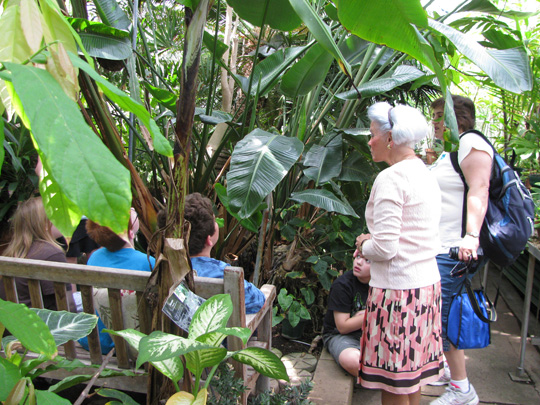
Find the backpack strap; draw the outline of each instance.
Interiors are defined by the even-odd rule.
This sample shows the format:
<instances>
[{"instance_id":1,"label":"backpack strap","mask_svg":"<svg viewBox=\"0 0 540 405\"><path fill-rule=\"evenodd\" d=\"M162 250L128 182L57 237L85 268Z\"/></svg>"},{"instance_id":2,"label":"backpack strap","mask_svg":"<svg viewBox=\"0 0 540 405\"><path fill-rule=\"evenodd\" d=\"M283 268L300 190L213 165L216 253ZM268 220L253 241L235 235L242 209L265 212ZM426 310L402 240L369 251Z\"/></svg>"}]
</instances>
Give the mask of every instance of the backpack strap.
<instances>
[{"instance_id":1,"label":"backpack strap","mask_svg":"<svg viewBox=\"0 0 540 405\"><path fill-rule=\"evenodd\" d=\"M464 237L466 233L466 225L467 207L467 203L466 205L467 200L468 186L458 161L458 153L459 152L455 151L450 153L450 157L452 165L454 169L459 175L463 183L464 187L463 199L462 214L462 226L461 237Z\"/></svg>"},{"instance_id":2,"label":"backpack strap","mask_svg":"<svg viewBox=\"0 0 540 405\"><path fill-rule=\"evenodd\" d=\"M450 157L452 165L454 169L459 175L463 183L464 187L463 203L462 218L462 228L461 237L464 237L466 233L467 202L467 194L469 189L462 171L458 161L458 151L450 152ZM459 138L461 139L463 136L469 133L473 133L479 136L490 145L492 149L494 154L497 153L495 149L491 143L483 133L474 129L471 129L461 134Z\"/></svg>"}]
</instances>

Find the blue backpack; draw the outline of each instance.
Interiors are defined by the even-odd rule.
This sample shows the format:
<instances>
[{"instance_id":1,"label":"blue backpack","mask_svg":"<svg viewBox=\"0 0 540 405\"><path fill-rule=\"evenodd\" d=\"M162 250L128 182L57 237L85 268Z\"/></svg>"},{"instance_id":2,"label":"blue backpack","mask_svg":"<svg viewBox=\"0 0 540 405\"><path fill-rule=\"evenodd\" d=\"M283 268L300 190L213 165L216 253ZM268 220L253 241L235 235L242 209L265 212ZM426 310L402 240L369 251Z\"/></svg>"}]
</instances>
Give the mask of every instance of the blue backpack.
<instances>
[{"instance_id":1,"label":"blue backpack","mask_svg":"<svg viewBox=\"0 0 540 405\"><path fill-rule=\"evenodd\" d=\"M493 160L489 191L489 203L479 237L479 242L486 257L499 266L507 266L513 263L524 249L528 240L534 231L534 218L535 206L529 191L521 181L518 175L495 150L492 144L480 131L471 130L464 133L459 137L471 132L483 138L493 148ZM460 176L465 187L462 226L462 236L465 236L466 214L466 196L468 187L458 162L457 152L451 152L450 156L454 169Z\"/></svg>"}]
</instances>

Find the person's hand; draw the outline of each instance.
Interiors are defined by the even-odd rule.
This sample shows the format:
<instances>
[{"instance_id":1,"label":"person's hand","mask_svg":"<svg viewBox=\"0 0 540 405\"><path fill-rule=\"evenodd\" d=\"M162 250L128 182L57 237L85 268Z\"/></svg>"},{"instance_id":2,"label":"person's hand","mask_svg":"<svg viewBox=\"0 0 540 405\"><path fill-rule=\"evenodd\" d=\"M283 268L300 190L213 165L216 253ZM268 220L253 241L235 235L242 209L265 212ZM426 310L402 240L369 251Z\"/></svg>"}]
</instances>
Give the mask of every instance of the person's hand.
<instances>
[{"instance_id":1,"label":"person's hand","mask_svg":"<svg viewBox=\"0 0 540 405\"><path fill-rule=\"evenodd\" d=\"M362 249L362 243L366 240L371 239L371 235L369 234L360 234L356 239L356 249L353 255L353 257L362 256L363 258Z\"/></svg>"},{"instance_id":2,"label":"person's hand","mask_svg":"<svg viewBox=\"0 0 540 405\"><path fill-rule=\"evenodd\" d=\"M479 245L479 238L474 237L470 235L466 235L463 239L459 251L459 260L467 262L473 259L476 260L478 259L477 252Z\"/></svg>"}]
</instances>

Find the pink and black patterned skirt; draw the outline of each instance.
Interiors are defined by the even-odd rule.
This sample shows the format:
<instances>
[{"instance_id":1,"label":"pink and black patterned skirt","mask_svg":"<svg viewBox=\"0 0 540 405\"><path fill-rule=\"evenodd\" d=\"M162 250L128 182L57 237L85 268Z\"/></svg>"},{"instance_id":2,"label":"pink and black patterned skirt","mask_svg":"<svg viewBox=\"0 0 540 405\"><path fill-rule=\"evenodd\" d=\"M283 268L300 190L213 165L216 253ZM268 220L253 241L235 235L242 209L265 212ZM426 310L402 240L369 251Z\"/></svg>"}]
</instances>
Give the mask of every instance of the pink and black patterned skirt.
<instances>
[{"instance_id":1,"label":"pink and black patterned skirt","mask_svg":"<svg viewBox=\"0 0 540 405\"><path fill-rule=\"evenodd\" d=\"M443 369L441 327L441 291L440 282L430 286L408 290L395 290L372 287L367 301L366 318L361 343L361 356L358 382L364 387L374 389L381 389L396 394L410 394L415 392L422 386L437 380Z\"/></svg>"}]
</instances>

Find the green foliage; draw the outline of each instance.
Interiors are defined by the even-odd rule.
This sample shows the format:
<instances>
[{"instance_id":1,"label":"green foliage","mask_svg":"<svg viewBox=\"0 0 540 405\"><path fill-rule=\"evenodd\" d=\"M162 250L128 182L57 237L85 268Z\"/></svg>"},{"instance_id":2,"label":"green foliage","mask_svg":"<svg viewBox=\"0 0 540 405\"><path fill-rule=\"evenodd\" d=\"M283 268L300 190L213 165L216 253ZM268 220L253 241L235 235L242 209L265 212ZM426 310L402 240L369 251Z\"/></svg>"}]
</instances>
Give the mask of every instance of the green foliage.
<instances>
[{"instance_id":1,"label":"green foliage","mask_svg":"<svg viewBox=\"0 0 540 405\"><path fill-rule=\"evenodd\" d=\"M269 350L252 347L229 353L221 344L227 336L234 336L246 343L251 333L248 328L229 328L225 326L232 313L232 303L229 294L221 294L209 298L196 312L190 324L188 337L184 338L157 331L147 336L142 333L131 330L117 331L105 330L109 333L124 337L130 346L138 350L137 367L148 361L172 381L179 392L178 382L182 376L180 372L169 373L171 367L166 365L174 361L174 368L181 368L182 363L180 357L184 357L186 366L193 374L195 378L195 383L192 395L198 395L202 374L205 368L210 368L204 389L207 389L219 365L229 358L251 366L260 373L272 378L289 380L285 367L279 358Z\"/></svg>"},{"instance_id":2,"label":"green foliage","mask_svg":"<svg viewBox=\"0 0 540 405\"><path fill-rule=\"evenodd\" d=\"M307 398L313 387L313 382L307 379L303 379L300 384L296 386L288 385L278 392L266 391L258 395L254 398L252 400L248 399L248 404L253 405L280 405L284 404L299 405L309 405L313 403Z\"/></svg>"},{"instance_id":3,"label":"green foliage","mask_svg":"<svg viewBox=\"0 0 540 405\"><path fill-rule=\"evenodd\" d=\"M292 294L289 294L285 288L282 288L277 296L279 308L276 305L273 309L273 319L272 324L274 326L280 323L283 319L287 318L292 327L296 327L301 320L310 320L311 316L306 307L306 305L311 305L315 298L313 291L307 288L300 289L303 297L296 297Z\"/></svg>"},{"instance_id":4,"label":"green foliage","mask_svg":"<svg viewBox=\"0 0 540 405\"><path fill-rule=\"evenodd\" d=\"M0 359L0 401L17 398L28 397L28 401L38 401L38 403L68 403L55 393L81 382L89 380L93 376L71 376L61 381L47 391L35 390L32 381L37 377L45 372L59 369L70 369L83 366L80 362L73 362L67 361L57 356L57 346L71 340L77 340L89 334L97 324L97 316L84 313L76 314L64 311L52 311L44 309L32 309L23 304L17 304L0 299L0 324L2 332L5 327L12 335L3 339L2 344L6 357ZM39 354L39 358L26 360L27 351ZM22 355L14 350L18 344L22 345L26 350ZM42 369L43 362L54 361ZM18 399L12 403L19 403Z\"/></svg>"}]
</instances>

